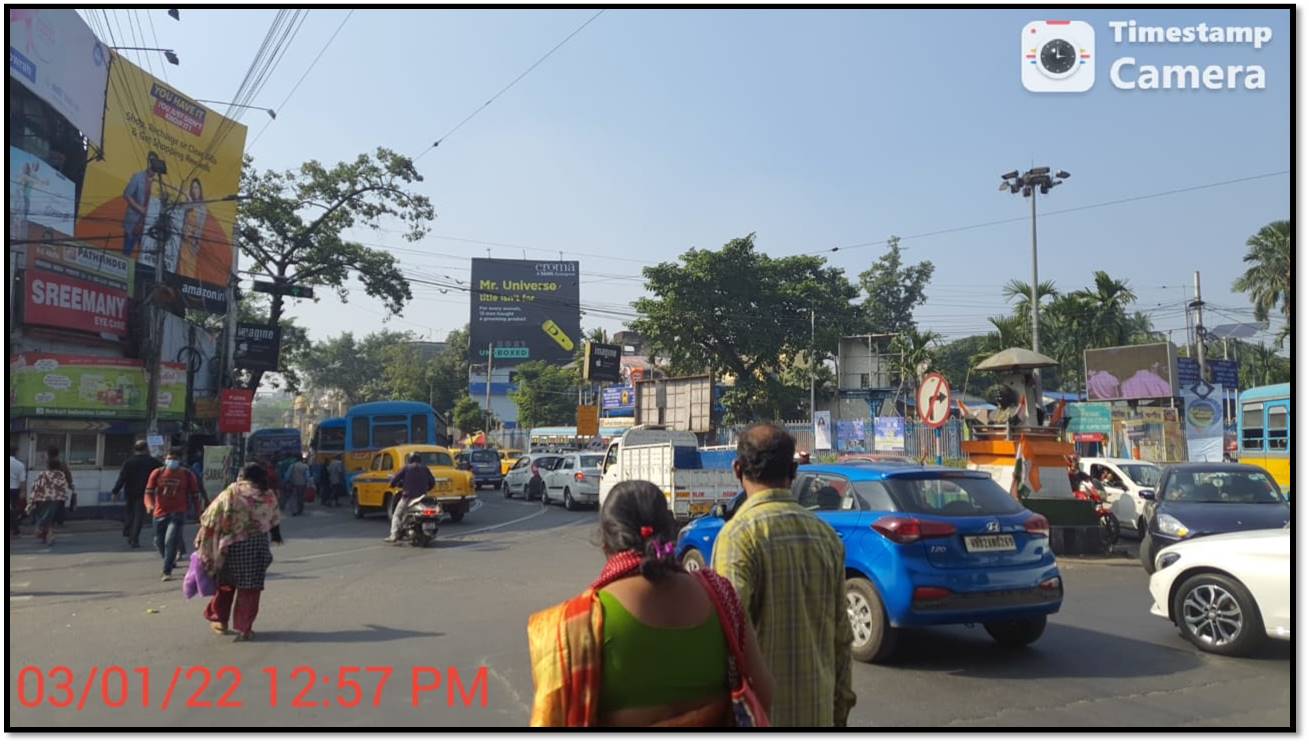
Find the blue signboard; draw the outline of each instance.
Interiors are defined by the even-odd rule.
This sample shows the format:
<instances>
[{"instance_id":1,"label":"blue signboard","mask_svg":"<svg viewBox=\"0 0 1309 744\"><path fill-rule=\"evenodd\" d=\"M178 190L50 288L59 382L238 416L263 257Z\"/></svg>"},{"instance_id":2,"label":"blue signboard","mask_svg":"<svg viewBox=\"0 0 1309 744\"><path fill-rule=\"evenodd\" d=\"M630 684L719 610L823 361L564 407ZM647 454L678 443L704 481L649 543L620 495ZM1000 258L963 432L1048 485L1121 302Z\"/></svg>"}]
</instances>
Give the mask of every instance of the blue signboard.
<instances>
[{"instance_id":1,"label":"blue signboard","mask_svg":"<svg viewBox=\"0 0 1309 744\"><path fill-rule=\"evenodd\" d=\"M603 388L601 398L602 409L607 417L634 416L635 406L635 395L633 386L611 386Z\"/></svg>"},{"instance_id":2,"label":"blue signboard","mask_svg":"<svg viewBox=\"0 0 1309 744\"><path fill-rule=\"evenodd\" d=\"M1239 390L1239 362L1235 360L1206 360L1209 376L1209 381L1212 385L1219 386L1232 390ZM1178 389L1188 389L1200 382L1199 365L1196 359L1185 357L1177 358Z\"/></svg>"}]
</instances>

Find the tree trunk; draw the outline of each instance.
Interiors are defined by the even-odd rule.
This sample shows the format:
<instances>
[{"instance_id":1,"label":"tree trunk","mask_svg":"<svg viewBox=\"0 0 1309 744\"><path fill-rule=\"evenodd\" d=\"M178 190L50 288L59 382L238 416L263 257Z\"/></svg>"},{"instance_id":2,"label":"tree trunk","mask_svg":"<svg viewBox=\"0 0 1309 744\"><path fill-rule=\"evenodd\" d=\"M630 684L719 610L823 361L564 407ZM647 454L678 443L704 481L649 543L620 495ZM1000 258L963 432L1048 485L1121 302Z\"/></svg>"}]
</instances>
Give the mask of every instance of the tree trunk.
<instances>
[{"instance_id":1,"label":"tree trunk","mask_svg":"<svg viewBox=\"0 0 1309 744\"><path fill-rule=\"evenodd\" d=\"M270 308L269 324L275 326L279 325L284 306L284 296L275 292L272 296ZM248 385L248 389L257 391L261 382L264 371L262 370L251 371L251 377Z\"/></svg>"}]
</instances>

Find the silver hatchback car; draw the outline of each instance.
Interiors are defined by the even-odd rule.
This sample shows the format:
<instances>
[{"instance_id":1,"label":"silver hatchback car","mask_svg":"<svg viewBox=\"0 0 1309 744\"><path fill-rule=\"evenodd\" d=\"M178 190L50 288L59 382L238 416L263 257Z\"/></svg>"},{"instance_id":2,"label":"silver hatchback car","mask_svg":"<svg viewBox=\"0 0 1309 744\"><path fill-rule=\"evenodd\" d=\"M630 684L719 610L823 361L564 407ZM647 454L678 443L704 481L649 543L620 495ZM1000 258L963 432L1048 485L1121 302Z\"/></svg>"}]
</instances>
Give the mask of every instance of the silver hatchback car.
<instances>
[{"instance_id":1,"label":"silver hatchback car","mask_svg":"<svg viewBox=\"0 0 1309 744\"><path fill-rule=\"evenodd\" d=\"M566 509L573 510L583 505L596 505L599 501L599 489L601 477L601 467L605 454L601 452L593 453L584 452L561 455L550 465L549 469L542 472L545 484L543 502L547 503L556 499L562 502Z\"/></svg>"},{"instance_id":2,"label":"silver hatchback car","mask_svg":"<svg viewBox=\"0 0 1309 744\"><path fill-rule=\"evenodd\" d=\"M508 499L520 496L527 500L534 500L542 497L545 489L544 477L559 455L555 453L530 453L519 458L504 477L501 488L503 496Z\"/></svg>"}]
</instances>

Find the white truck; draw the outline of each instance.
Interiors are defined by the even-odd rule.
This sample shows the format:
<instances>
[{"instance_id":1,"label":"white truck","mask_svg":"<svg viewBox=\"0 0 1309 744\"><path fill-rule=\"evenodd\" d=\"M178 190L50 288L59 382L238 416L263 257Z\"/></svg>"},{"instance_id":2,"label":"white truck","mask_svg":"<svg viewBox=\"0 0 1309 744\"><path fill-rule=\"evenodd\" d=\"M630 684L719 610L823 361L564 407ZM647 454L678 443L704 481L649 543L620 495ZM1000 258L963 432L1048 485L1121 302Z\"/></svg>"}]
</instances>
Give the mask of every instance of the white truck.
<instances>
[{"instance_id":1,"label":"white truck","mask_svg":"<svg viewBox=\"0 0 1309 744\"><path fill-rule=\"evenodd\" d=\"M609 446L602 467L599 500L601 510L613 486L625 480L644 480L652 482L662 490L676 519L681 522L709 513L715 503L730 500L741 489L731 470L706 469L702 467L696 436L690 432L669 430L661 426L642 425L631 428Z\"/></svg>"}]
</instances>

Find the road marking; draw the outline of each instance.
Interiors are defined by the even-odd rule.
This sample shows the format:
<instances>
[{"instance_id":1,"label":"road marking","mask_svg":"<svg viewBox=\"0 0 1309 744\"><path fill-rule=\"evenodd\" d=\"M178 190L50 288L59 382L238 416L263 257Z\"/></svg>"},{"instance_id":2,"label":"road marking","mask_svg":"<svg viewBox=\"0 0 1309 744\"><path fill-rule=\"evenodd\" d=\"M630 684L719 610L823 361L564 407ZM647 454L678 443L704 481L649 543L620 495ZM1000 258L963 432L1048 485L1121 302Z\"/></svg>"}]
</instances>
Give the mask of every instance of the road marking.
<instances>
[{"instance_id":1,"label":"road marking","mask_svg":"<svg viewBox=\"0 0 1309 744\"><path fill-rule=\"evenodd\" d=\"M30 600L34 598L34 595L14 595L9 597L10 601Z\"/></svg>"},{"instance_id":2,"label":"road marking","mask_svg":"<svg viewBox=\"0 0 1309 744\"><path fill-rule=\"evenodd\" d=\"M548 508L543 505L539 510L531 514L505 522L450 535L451 539L502 528L540 516L546 513ZM299 560L311 560L379 549L391 548L392 546L386 543L378 545L371 545L345 550L306 556L288 556Z\"/></svg>"},{"instance_id":3,"label":"road marking","mask_svg":"<svg viewBox=\"0 0 1309 744\"><path fill-rule=\"evenodd\" d=\"M548 506L542 505L538 511L528 515L505 522L459 533L452 537L460 537L493 530L519 523L546 514L548 509Z\"/></svg>"},{"instance_id":4,"label":"road marking","mask_svg":"<svg viewBox=\"0 0 1309 744\"><path fill-rule=\"evenodd\" d=\"M22 582L13 582L11 581L9 585L11 589L14 588L25 588L29 587L31 583L30 581Z\"/></svg>"}]
</instances>

